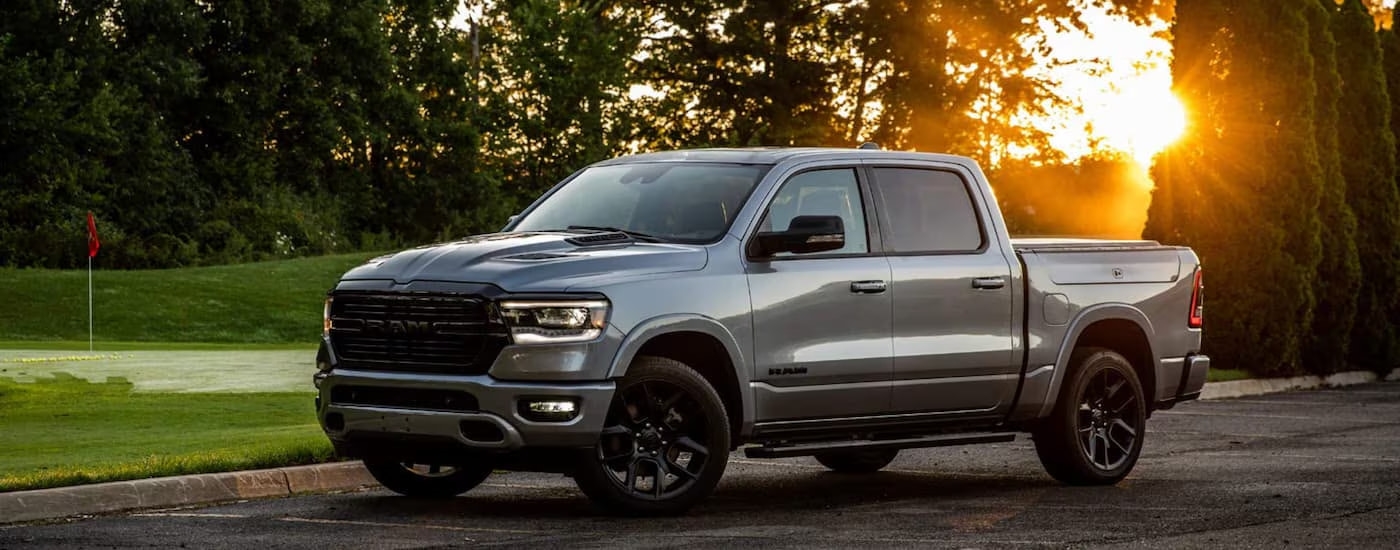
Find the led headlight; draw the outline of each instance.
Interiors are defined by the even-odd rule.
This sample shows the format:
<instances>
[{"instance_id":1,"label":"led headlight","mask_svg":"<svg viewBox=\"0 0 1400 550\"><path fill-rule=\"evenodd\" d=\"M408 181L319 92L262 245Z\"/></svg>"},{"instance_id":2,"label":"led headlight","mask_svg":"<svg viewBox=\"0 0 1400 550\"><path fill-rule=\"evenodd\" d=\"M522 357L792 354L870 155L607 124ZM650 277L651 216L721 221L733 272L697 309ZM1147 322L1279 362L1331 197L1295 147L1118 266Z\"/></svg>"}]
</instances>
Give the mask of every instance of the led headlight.
<instances>
[{"instance_id":1,"label":"led headlight","mask_svg":"<svg viewBox=\"0 0 1400 550\"><path fill-rule=\"evenodd\" d=\"M538 344L584 342L594 340L601 335L607 321L609 302L602 300L542 301L504 301L499 304L501 316L509 328L515 344Z\"/></svg>"},{"instance_id":2,"label":"led headlight","mask_svg":"<svg viewBox=\"0 0 1400 550\"><path fill-rule=\"evenodd\" d=\"M323 315L323 336L329 335L329 333L332 327L331 310L333 298L328 297L324 302Z\"/></svg>"}]
</instances>

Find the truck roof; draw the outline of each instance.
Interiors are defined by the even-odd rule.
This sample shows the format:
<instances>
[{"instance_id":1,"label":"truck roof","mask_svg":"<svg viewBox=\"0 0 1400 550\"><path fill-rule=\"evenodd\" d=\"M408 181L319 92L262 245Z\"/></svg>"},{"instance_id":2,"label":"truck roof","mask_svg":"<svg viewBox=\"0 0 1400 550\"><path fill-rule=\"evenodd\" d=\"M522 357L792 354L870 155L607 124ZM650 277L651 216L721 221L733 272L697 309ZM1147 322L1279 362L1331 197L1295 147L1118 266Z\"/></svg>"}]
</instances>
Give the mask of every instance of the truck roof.
<instances>
[{"instance_id":1,"label":"truck roof","mask_svg":"<svg viewBox=\"0 0 1400 550\"><path fill-rule=\"evenodd\" d=\"M758 164L769 165L791 160L810 158L900 159L938 161L975 166L974 161L967 157L944 154L829 147L753 147L749 148L711 148L689 149L628 155L600 162L596 165L605 165L644 162L702 161L744 164Z\"/></svg>"}]
</instances>

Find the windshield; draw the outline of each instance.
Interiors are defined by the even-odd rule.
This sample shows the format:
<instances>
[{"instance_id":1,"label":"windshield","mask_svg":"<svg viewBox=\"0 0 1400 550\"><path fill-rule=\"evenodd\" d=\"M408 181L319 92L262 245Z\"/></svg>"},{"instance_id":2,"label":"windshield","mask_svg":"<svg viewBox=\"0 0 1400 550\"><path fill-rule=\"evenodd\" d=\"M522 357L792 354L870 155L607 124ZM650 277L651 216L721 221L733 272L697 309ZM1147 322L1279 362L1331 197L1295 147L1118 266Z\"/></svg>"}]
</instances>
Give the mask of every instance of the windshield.
<instances>
[{"instance_id":1,"label":"windshield","mask_svg":"<svg viewBox=\"0 0 1400 550\"><path fill-rule=\"evenodd\" d=\"M708 243L716 241L724 234L754 187L768 170L768 166L687 162L683 163L642 163L590 167L549 196L521 219L512 230L517 232L601 228L613 228L666 241L693 243Z\"/></svg>"}]
</instances>

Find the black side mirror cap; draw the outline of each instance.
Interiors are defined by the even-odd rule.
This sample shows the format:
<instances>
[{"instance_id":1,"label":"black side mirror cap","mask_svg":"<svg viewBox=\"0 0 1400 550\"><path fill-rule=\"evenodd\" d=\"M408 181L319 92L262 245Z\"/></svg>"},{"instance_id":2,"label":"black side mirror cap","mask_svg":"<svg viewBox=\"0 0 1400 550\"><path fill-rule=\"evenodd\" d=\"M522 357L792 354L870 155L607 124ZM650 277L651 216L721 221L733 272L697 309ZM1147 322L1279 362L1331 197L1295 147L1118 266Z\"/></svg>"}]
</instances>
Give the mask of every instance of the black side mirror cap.
<instances>
[{"instance_id":1,"label":"black side mirror cap","mask_svg":"<svg viewBox=\"0 0 1400 550\"><path fill-rule=\"evenodd\" d=\"M787 230L779 232L762 232L757 234L755 255L763 257L785 252L797 254L807 254L839 250L845 247L845 239L844 222L840 216L824 216L804 215L792 219Z\"/></svg>"}]
</instances>

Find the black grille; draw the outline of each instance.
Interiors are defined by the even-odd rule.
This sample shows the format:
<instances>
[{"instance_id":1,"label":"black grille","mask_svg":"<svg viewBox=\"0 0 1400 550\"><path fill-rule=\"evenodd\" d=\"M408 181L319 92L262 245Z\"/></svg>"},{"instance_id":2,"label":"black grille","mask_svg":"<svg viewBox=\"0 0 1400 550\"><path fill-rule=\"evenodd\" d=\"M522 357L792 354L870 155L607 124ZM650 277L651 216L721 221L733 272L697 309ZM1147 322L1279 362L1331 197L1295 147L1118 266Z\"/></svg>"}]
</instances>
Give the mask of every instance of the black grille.
<instances>
[{"instance_id":1,"label":"black grille","mask_svg":"<svg viewBox=\"0 0 1400 550\"><path fill-rule=\"evenodd\" d=\"M421 410L456 411L475 411L479 409L478 400L468 392L452 390L409 388L393 388L347 385L337 385L331 391L331 400L332 404L351 405L360 405Z\"/></svg>"},{"instance_id":2,"label":"black grille","mask_svg":"<svg viewBox=\"0 0 1400 550\"><path fill-rule=\"evenodd\" d=\"M459 374L484 374L508 340L502 325L490 321L487 302L473 295L414 293L337 293L333 295L331 313L332 325L330 336L340 367L367 370Z\"/></svg>"}]
</instances>

